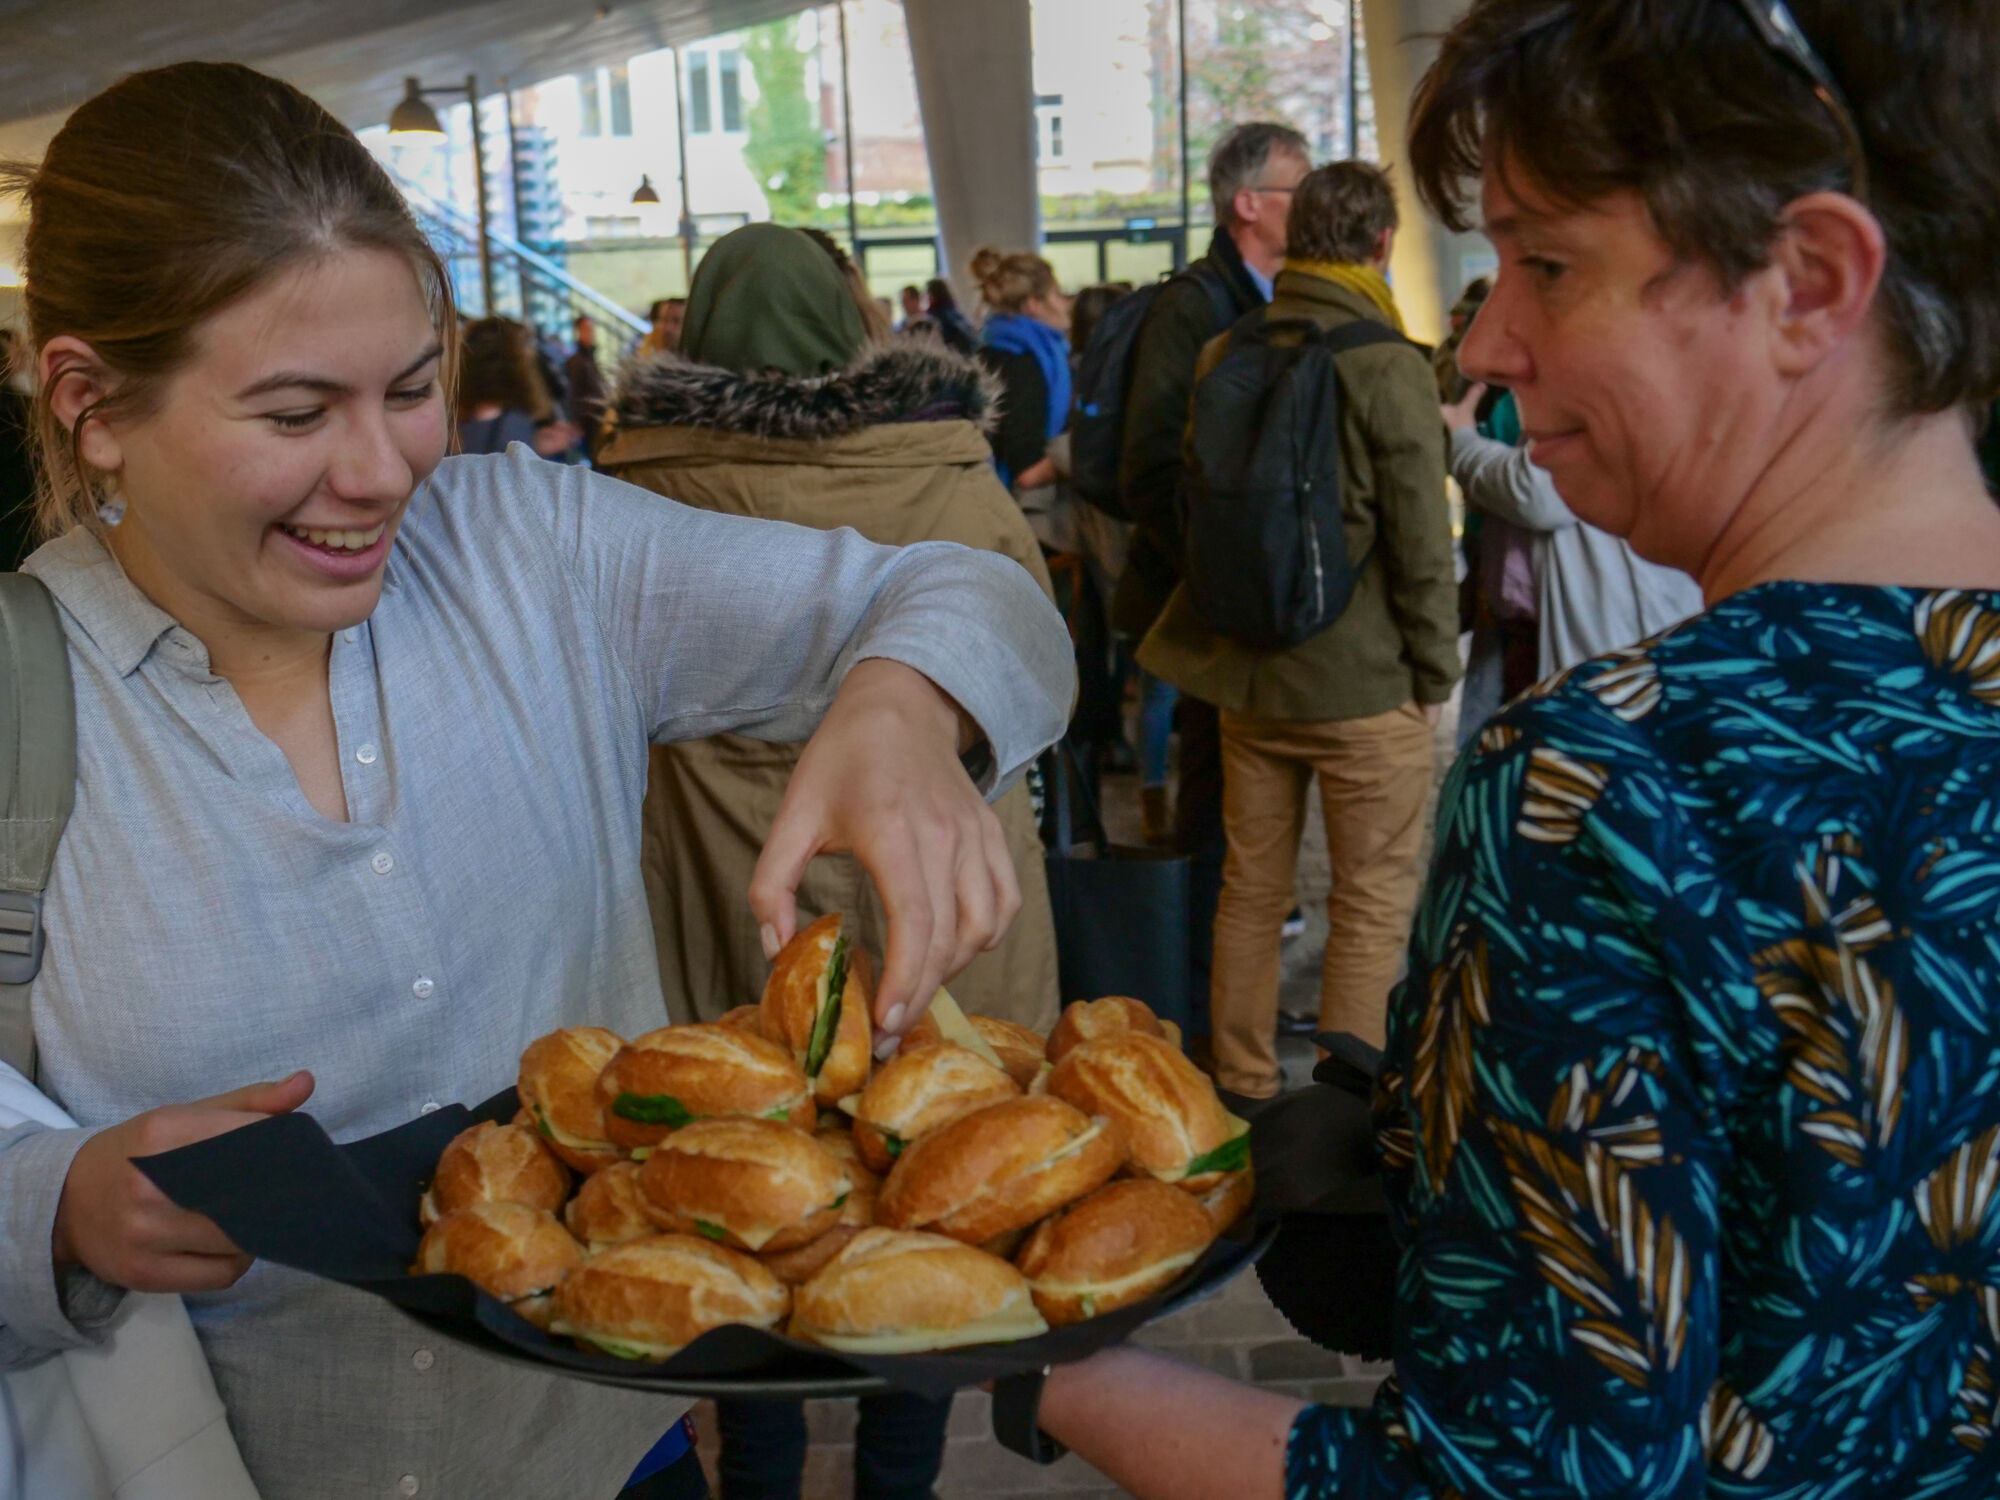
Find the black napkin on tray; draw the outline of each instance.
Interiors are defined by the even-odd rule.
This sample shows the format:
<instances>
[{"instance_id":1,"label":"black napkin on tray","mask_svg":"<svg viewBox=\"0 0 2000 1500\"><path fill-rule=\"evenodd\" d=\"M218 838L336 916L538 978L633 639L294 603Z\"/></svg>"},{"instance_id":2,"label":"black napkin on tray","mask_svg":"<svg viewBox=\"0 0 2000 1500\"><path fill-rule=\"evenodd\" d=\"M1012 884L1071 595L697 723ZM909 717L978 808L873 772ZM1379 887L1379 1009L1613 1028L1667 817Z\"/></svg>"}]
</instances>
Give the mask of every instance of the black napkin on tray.
<instances>
[{"instance_id":1,"label":"black napkin on tray","mask_svg":"<svg viewBox=\"0 0 2000 1500\"><path fill-rule=\"evenodd\" d=\"M1252 1121L1252 1155L1257 1171L1257 1208L1261 1220L1279 1225L1275 1240L1257 1265L1257 1275L1271 1301L1301 1335L1326 1348L1378 1361L1391 1355L1400 1250L1392 1231L1373 1139L1371 1096L1381 1052L1351 1036L1322 1033L1315 1039L1328 1054L1316 1067L1312 1086L1281 1096Z\"/></svg>"},{"instance_id":2,"label":"black napkin on tray","mask_svg":"<svg viewBox=\"0 0 2000 1500\"><path fill-rule=\"evenodd\" d=\"M450 1338L503 1358L524 1359L602 1383L698 1394L727 1394L732 1382L852 1382L857 1375L934 1399L966 1386L1072 1362L1124 1340L1145 1322L1211 1294L1256 1259L1270 1239L1244 1225L1220 1239L1165 1292L1147 1301L1028 1340L922 1354L883 1356L845 1354L740 1324L711 1331L665 1362L638 1362L590 1352L541 1331L460 1277L408 1275L420 1238L418 1203L446 1143L479 1120L510 1121L518 1108L511 1088L473 1109L454 1104L362 1141L337 1146L308 1114L276 1116L212 1139L134 1162L173 1202L210 1217L247 1253L355 1287L398 1305Z\"/></svg>"}]
</instances>

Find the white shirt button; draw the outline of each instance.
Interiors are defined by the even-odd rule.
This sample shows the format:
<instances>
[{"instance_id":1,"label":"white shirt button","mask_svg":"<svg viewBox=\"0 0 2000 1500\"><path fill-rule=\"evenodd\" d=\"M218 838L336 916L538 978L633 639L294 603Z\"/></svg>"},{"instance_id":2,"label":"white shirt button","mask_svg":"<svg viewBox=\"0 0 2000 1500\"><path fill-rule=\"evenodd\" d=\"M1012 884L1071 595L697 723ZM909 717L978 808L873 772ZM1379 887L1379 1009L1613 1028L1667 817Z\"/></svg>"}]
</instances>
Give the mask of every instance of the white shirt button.
<instances>
[{"instance_id":1,"label":"white shirt button","mask_svg":"<svg viewBox=\"0 0 2000 1500\"><path fill-rule=\"evenodd\" d=\"M420 1108L420 1114L427 1115L437 1111L442 1107L437 1101L426 1101Z\"/></svg>"},{"instance_id":2,"label":"white shirt button","mask_svg":"<svg viewBox=\"0 0 2000 1500\"><path fill-rule=\"evenodd\" d=\"M427 976L421 976L412 984L412 993L416 998L421 1000L430 998L435 989L435 983Z\"/></svg>"},{"instance_id":3,"label":"white shirt button","mask_svg":"<svg viewBox=\"0 0 2000 1500\"><path fill-rule=\"evenodd\" d=\"M429 1371L435 1363L435 1355L429 1348L419 1348L412 1357L412 1365L419 1371Z\"/></svg>"},{"instance_id":4,"label":"white shirt button","mask_svg":"<svg viewBox=\"0 0 2000 1500\"><path fill-rule=\"evenodd\" d=\"M410 1474L404 1474L398 1482L398 1491L405 1496L414 1496L419 1492L420 1484L417 1476Z\"/></svg>"},{"instance_id":5,"label":"white shirt button","mask_svg":"<svg viewBox=\"0 0 2000 1500\"><path fill-rule=\"evenodd\" d=\"M355 751L355 758L361 765L372 765L377 761L378 753L376 746L372 744L364 744Z\"/></svg>"},{"instance_id":6,"label":"white shirt button","mask_svg":"<svg viewBox=\"0 0 2000 1500\"><path fill-rule=\"evenodd\" d=\"M355 643L358 639L358 628L348 628L341 632L342 639L347 643Z\"/></svg>"},{"instance_id":7,"label":"white shirt button","mask_svg":"<svg viewBox=\"0 0 2000 1500\"><path fill-rule=\"evenodd\" d=\"M394 868L394 859L388 852L383 851L375 854L370 861L370 865L374 872L380 875L387 876Z\"/></svg>"}]
</instances>

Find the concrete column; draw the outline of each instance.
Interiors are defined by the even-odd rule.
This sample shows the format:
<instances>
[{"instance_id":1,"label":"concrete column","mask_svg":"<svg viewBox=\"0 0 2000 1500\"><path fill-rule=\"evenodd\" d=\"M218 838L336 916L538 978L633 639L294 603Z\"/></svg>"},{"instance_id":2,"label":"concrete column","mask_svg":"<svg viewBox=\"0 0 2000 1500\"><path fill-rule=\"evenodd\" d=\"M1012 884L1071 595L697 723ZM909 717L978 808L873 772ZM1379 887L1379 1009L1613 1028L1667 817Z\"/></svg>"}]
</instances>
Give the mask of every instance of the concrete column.
<instances>
[{"instance_id":1,"label":"concrete column","mask_svg":"<svg viewBox=\"0 0 2000 1500\"><path fill-rule=\"evenodd\" d=\"M1446 230L1420 204L1407 169L1406 127L1412 91L1437 54L1436 37L1451 26L1466 9L1466 0L1363 0L1364 30L1381 159L1391 169L1401 212L1401 225L1390 270L1411 337L1434 344L1442 338L1449 310L1466 284L1491 255L1489 243L1479 234L1456 235Z\"/></svg>"},{"instance_id":2,"label":"concrete column","mask_svg":"<svg viewBox=\"0 0 2000 1500\"><path fill-rule=\"evenodd\" d=\"M904 11L948 278L969 307L977 298L966 269L975 250L987 244L1006 250L1038 247L1040 234L1029 0L905 0Z\"/></svg>"}]
</instances>

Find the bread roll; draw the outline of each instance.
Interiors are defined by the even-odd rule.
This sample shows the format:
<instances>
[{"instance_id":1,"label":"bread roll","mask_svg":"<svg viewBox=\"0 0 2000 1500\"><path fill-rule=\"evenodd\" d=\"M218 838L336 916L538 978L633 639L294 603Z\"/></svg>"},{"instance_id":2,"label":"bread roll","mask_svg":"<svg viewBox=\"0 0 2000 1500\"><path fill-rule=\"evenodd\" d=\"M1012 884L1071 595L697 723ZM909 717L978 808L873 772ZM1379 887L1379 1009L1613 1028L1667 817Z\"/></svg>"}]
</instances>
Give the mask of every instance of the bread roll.
<instances>
[{"instance_id":1,"label":"bread roll","mask_svg":"<svg viewBox=\"0 0 2000 1500\"><path fill-rule=\"evenodd\" d=\"M587 1178L564 1212L564 1220L571 1233L593 1251L655 1235L660 1232L644 1211L637 1192L639 1164L623 1160Z\"/></svg>"},{"instance_id":2,"label":"bread roll","mask_svg":"<svg viewBox=\"0 0 2000 1500\"><path fill-rule=\"evenodd\" d=\"M853 1185L833 1227L812 1243L758 1257L787 1286L795 1286L811 1278L851 1240L874 1222L876 1195L882 1193L882 1179L865 1167L844 1114L822 1114L820 1127L812 1136L824 1151L835 1160Z\"/></svg>"},{"instance_id":3,"label":"bread roll","mask_svg":"<svg viewBox=\"0 0 2000 1500\"><path fill-rule=\"evenodd\" d=\"M716 1118L691 1123L660 1144L645 1162L637 1182L641 1207L663 1231L698 1235L747 1251L780 1251L804 1245L834 1227L854 1185L845 1171L809 1134L783 1122L749 1118Z\"/></svg>"},{"instance_id":4,"label":"bread roll","mask_svg":"<svg viewBox=\"0 0 2000 1500\"><path fill-rule=\"evenodd\" d=\"M757 1035L763 1035L761 1005L747 1004L735 1007L722 1014L714 1024L746 1030Z\"/></svg>"},{"instance_id":5,"label":"bread roll","mask_svg":"<svg viewBox=\"0 0 2000 1500\"><path fill-rule=\"evenodd\" d=\"M1109 1180L1124 1162L1124 1150L1115 1127L1101 1117L1094 1120L1057 1098L1012 1098L974 1110L919 1138L902 1152L885 1181L876 1209L878 1221L889 1228L930 1230L975 1245L1026 1227Z\"/></svg>"},{"instance_id":6,"label":"bread roll","mask_svg":"<svg viewBox=\"0 0 2000 1500\"><path fill-rule=\"evenodd\" d=\"M1225 1174L1248 1164L1248 1124L1225 1111L1211 1082L1174 1046L1158 1036L1126 1030L1080 1044L1065 1054L1048 1079L1048 1092L1087 1113L1107 1115L1121 1127L1133 1164L1149 1175L1203 1194Z\"/></svg>"},{"instance_id":7,"label":"bread roll","mask_svg":"<svg viewBox=\"0 0 2000 1500\"><path fill-rule=\"evenodd\" d=\"M676 1129L698 1119L739 1116L784 1120L809 1130L817 1115L806 1078L783 1047L739 1027L698 1024L661 1028L629 1042L614 1055L598 1081L598 1094L604 1103L607 1135L628 1155L639 1160Z\"/></svg>"},{"instance_id":8,"label":"bread roll","mask_svg":"<svg viewBox=\"0 0 2000 1500\"><path fill-rule=\"evenodd\" d=\"M1218 1180L1199 1195L1198 1201L1209 1215L1216 1233L1220 1234L1230 1228L1253 1204L1255 1193L1254 1169L1247 1165L1239 1169L1222 1174Z\"/></svg>"},{"instance_id":9,"label":"bread roll","mask_svg":"<svg viewBox=\"0 0 2000 1500\"><path fill-rule=\"evenodd\" d=\"M877 1354L906 1353L1033 1337L1047 1330L1022 1277L1012 1265L976 1248L939 1235L872 1228L861 1231L818 1273L795 1292L791 1334L845 1352Z\"/></svg>"},{"instance_id":10,"label":"bread roll","mask_svg":"<svg viewBox=\"0 0 2000 1500\"><path fill-rule=\"evenodd\" d=\"M1036 1227L1015 1262L1028 1280L1038 1308L1052 1326L1063 1326L1140 1301L1167 1286L1200 1257L1217 1234L1208 1212L1192 1195L1149 1178L1110 1183Z\"/></svg>"},{"instance_id":11,"label":"bread roll","mask_svg":"<svg viewBox=\"0 0 2000 1500\"><path fill-rule=\"evenodd\" d=\"M548 1211L510 1202L476 1203L441 1216L423 1235L412 1274L455 1274L467 1279L538 1326L547 1327L549 1310L548 1293L584 1261L581 1246Z\"/></svg>"},{"instance_id":12,"label":"bread roll","mask_svg":"<svg viewBox=\"0 0 2000 1500\"><path fill-rule=\"evenodd\" d=\"M1045 1038L1028 1027L996 1017L968 1014L967 1021L995 1053L1010 1078L1024 1091L1030 1087L1045 1063ZM943 1040L943 1036L932 1013L927 1011L907 1034L906 1044L917 1041Z\"/></svg>"},{"instance_id":13,"label":"bread roll","mask_svg":"<svg viewBox=\"0 0 2000 1500\"><path fill-rule=\"evenodd\" d=\"M1021 1094L1011 1078L967 1049L941 1040L905 1046L878 1071L853 1106L855 1140L865 1164L878 1173L887 1171L906 1144L969 1110Z\"/></svg>"},{"instance_id":14,"label":"bread roll","mask_svg":"<svg viewBox=\"0 0 2000 1500\"><path fill-rule=\"evenodd\" d=\"M1162 1021L1143 1001L1127 996L1110 996L1096 1000L1070 1002L1047 1038L1046 1057L1052 1063L1059 1063L1067 1053L1084 1042L1121 1032L1138 1032L1170 1040L1178 1048L1180 1041L1178 1028Z\"/></svg>"},{"instance_id":15,"label":"bread roll","mask_svg":"<svg viewBox=\"0 0 2000 1500\"><path fill-rule=\"evenodd\" d=\"M551 1212L561 1208L569 1193L569 1175L534 1130L518 1125L483 1121L456 1135L441 1154L431 1187L420 1201L420 1220L426 1226L453 1211L481 1202L512 1202Z\"/></svg>"},{"instance_id":16,"label":"bread roll","mask_svg":"<svg viewBox=\"0 0 2000 1500\"><path fill-rule=\"evenodd\" d=\"M599 1076L624 1042L616 1033L595 1026L563 1029L532 1042L521 1056L517 1086L520 1103L549 1147L568 1166L587 1175L619 1160L618 1149L606 1135L603 1104L596 1087Z\"/></svg>"},{"instance_id":17,"label":"bread roll","mask_svg":"<svg viewBox=\"0 0 2000 1500\"><path fill-rule=\"evenodd\" d=\"M865 1086L871 1065L873 970L868 954L844 932L839 914L828 914L795 935L776 956L761 1000L762 1033L790 1050L795 1061L813 1084L816 1101L829 1107Z\"/></svg>"},{"instance_id":18,"label":"bread roll","mask_svg":"<svg viewBox=\"0 0 2000 1500\"><path fill-rule=\"evenodd\" d=\"M787 1285L796 1287L807 1281L827 1264L867 1226L857 1226L841 1222L809 1243L790 1250L763 1254L758 1257L762 1264Z\"/></svg>"},{"instance_id":19,"label":"bread roll","mask_svg":"<svg viewBox=\"0 0 2000 1500\"><path fill-rule=\"evenodd\" d=\"M549 1331L576 1339L579 1344L626 1359L665 1360L710 1329L734 1323L772 1329L782 1320L790 1303L790 1291L750 1255L691 1236L660 1235L608 1249L590 1257L557 1288Z\"/></svg>"}]
</instances>

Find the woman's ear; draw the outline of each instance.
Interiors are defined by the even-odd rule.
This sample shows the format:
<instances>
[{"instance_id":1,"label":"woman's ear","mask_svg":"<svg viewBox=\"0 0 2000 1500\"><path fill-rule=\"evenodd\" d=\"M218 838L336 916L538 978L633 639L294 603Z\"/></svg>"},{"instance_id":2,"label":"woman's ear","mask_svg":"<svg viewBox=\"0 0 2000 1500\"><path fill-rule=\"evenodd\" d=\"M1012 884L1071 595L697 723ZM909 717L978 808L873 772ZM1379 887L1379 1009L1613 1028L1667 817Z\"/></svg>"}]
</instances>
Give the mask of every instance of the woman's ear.
<instances>
[{"instance_id":1,"label":"woman's ear","mask_svg":"<svg viewBox=\"0 0 2000 1500\"><path fill-rule=\"evenodd\" d=\"M89 413L113 393L118 382L88 343L69 334L50 339L40 350L38 365L39 384L48 391L51 411L64 430L76 432L79 421L84 422L77 441L84 464L103 473L115 473L122 468L122 450L110 426L102 420L84 420Z\"/></svg>"},{"instance_id":2,"label":"woman's ear","mask_svg":"<svg viewBox=\"0 0 2000 1500\"><path fill-rule=\"evenodd\" d=\"M1886 239L1878 222L1860 202L1840 193L1816 193L1797 200L1783 212L1780 232L1773 248L1773 268L1780 277L1782 299L1775 331L1779 361L1789 374L1805 375L1866 327L1886 265Z\"/></svg>"}]
</instances>

